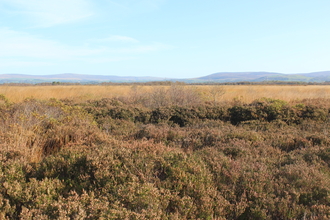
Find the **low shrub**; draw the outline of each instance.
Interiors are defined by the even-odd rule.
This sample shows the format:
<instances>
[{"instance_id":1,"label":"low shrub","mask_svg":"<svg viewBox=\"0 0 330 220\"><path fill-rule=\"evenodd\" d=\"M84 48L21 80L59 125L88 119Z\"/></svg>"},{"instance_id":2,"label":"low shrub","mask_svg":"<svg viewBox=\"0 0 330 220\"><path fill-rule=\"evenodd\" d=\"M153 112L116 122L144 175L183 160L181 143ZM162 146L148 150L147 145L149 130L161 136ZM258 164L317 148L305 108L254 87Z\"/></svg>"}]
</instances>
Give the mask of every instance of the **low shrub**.
<instances>
[{"instance_id":1,"label":"low shrub","mask_svg":"<svg viewBox=\"0 0 330 220\"><path fill-rule=\"evenodd\" d=\"M97 100L81 103L55 100L41 101L30 99L14 104L4 101L0 106L0 219L326 219L330 218L330 169L328 106L318 100L314 102L312 100L287 103L280 100L260 99L248 104L239 102L223 105L218 102L189 105L163 104L155 106L136 103L149 101L141 97L129 100L107 99Z\"/></svg>"}]
</instances>

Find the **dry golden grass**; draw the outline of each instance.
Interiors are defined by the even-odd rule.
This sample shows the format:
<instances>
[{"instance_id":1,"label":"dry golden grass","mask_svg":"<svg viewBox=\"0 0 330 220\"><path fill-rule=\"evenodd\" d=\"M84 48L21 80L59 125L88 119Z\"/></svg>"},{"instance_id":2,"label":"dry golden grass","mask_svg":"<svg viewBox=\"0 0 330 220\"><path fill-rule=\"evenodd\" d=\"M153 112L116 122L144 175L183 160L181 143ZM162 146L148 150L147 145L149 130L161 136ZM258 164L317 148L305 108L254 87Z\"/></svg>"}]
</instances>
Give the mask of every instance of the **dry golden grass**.
<instances>
[{"instance_id":1,"label":"dry golden grass","mask_svg":"<svg viewBox=\"0 0 330 220\"><path fill-rule=\"evenodd\" d=\"M223 86L225 90L225 94L220 98L227 101L237 99L243 102L248 103L260 98L264 97L276 99L280 99L288 102L298 100L306 99L323 98L327 99L330 98L330 86L324 85L295 86L289 85L238 85L240 86L234 85L236 86ZM207 87L209 92L211 86L205 86L205 91Z\"/></svg>"},{"instance_id":2,"label":"dry golden grass","mask_svg":"<svg viewBox=\"0 0 330 220\"><path fill-rule=\"evenodd\" d=\"M51 98L62 99L85 100L119 96L126 95L129 93L131 86L92 86L86 86L0 86L0 94L4 95L12 102L20 102L27 98L34 98L42 100L46 100Z\"/></svg>"},{"instance_id":3,"label":"dry golden grass","mask_svg":"<svg viewBox=\"0 0 330 220\"><path fill-rule=\"evenodd\" d=\"M49 98L64 99L70 99L78 101L82 101L94 99L119 97L132 95L137 91L143 93L147 93L158 87L163 87L167 88L170 86L142 86L120 85L102 86L104 85L86 85L64 86L9 86L0 86L0 94L4 95L12 102L19 102L27 98L34 98L42 100L48 100ZM243 102L250 102L256 99L264 97L284 100L289 101L318 98L330 98L330 86L326 85L310 85L306 86L278 85L238 85L216 86L206 85L190 86L190 85L186 87L192 87L197 90L206 101L212 101L212 90L216 87L222 87L225 93L217 98L218 101L222 100L225 101L239 100Z\"/></svg>"}]
</instances>

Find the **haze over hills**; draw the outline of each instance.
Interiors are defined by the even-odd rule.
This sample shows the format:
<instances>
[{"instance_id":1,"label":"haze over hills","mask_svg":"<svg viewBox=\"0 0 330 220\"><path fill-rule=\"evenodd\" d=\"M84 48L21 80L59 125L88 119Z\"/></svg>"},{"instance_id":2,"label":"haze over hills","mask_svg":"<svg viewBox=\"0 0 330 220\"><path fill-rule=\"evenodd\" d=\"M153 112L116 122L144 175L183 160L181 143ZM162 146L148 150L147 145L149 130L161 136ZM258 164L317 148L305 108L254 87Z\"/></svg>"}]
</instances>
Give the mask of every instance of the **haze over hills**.
<instances>
[{"instance_id":1,"label":"haze over hills","mask_svg":"<svg viewBox=\"0 0 330 220\"><path fill-rule=\"evenodd\" d=\"M321 82L330 81L330 71L324 71L322 72L303 73L291 74L287 74L271 72L226 72L216 73L202 77L196 79L201 80L208 81L227 82L231 82L248 81L252 82L273 81L290 81L313 82Z\"/></svg>"},{"instance_id":2,"label":"haze over hills","mask_svg":"<svg viewBox=\"0 0 330 220\"><path fill-rule=\"evenodd\" d=\"M238 82L247 81L251 82L274 81L281 81L320 82L330 81L330 71L324 71L320 72L304 73L291 74L287 74L271 72L220 72L196 78L187 78L183 79L159 77L151 77L145 76L141 77L131 76L102 75L88 75L67 73L51 75L35 75L13 74L0 74L0 83L30 83L53 82L89 83L112 82L137 82L160 81L166 81L199 82Z\"/></svg>"},{"instance_id":3,"label":"haze over hills","mask_svg":"<svg viewBox=\"0 0 330 220\"><path fill-rule=\"evenodd\" d=\"M65 74L43 75L36 75L14 74L0 74L0 83L13 83L11 82L20 83L27 83L50 82L73 82L88 83L92 82L96 83L101 82L140 82L155 81L159 81L166 80L166 78L156 77L151 77L145 76L141 77L127 76L121 77L123 76L107 75L86 75L82 74L64 73Z\"/></svg>"}]
</instances>

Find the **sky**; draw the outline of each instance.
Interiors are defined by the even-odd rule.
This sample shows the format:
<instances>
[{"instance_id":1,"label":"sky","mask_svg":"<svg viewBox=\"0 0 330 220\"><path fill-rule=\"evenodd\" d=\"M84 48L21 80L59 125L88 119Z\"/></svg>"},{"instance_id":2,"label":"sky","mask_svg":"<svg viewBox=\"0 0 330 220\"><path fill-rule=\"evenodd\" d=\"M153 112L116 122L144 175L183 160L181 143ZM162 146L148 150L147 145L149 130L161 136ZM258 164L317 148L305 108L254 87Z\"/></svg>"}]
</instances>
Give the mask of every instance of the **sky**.
<instances>
[{"instance_id":1,"label":"sky","mask_svg":"<svg viewBox=\"0 0 330 220\"><path fill-rule=\"evenodd\" d=\"M174 78L191 78L203 76L218 72L232 72L261 71L287 73L304 73L330 70L330 0L324 0L175 0L0 0L0 74L14 73L40 75L69 73L99 75L136 76L152 76Z\"/></svg>"}]
</instances>

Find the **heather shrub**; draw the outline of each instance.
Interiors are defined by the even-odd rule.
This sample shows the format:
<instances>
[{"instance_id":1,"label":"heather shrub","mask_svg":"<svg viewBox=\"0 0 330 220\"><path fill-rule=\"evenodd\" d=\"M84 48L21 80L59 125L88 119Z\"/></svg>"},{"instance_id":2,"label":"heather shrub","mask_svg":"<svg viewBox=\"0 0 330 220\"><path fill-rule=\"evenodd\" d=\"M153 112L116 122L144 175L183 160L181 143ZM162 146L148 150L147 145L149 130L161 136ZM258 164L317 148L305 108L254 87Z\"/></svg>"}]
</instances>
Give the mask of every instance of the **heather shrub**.
<instances>
[{"instance_id":1,"label":"heather shrub","mask_svg":"<svg viewBox=\"0 0 330 220\"><path fill-rule=\"evenodd\" d=\"M158 108L152 111L150 117L150 122L153 123L164 123L168 122L171 117L173 113L174 112L172 108L166 108L162 107L164 108Z\"/></svg>"},{"instance_id":2,"label":"heather shrub","mask_svg":"<svg viewBox=\"0 0 330 220\"><path fill-rule=\"evenodd\" d=\"M11 104L9 100L5 95L1 94L0 95L0 106L2 107L6 107L10 105Z\"/></svg>"},{"instance_id":3,"label":"heather shrub","mask_svg":"<svg viewBox=\"0 0 330 220\"><path fill-rule=\"evenodd\" d=\"M154 90L153 104L147 97L143 97L145 91L139 91L136 96L129 99L109 99L93 100L83 103L53 100L41 101L30 99L20 103L0 103L0 219L289 219L330 219L330 167L328 105L318 100L301 101L289 103L272 99L260 99L248 104L237 101L229 104L220 103L216 100L212 103L178 105L171 101L170 89L165 91L161 90ZM183 87L172 88L172 99L177 94L188 91ZM163 103L158 100L163 96L168 98Z\"/></svg>"},{"instance_id":4,"label":"heather shrub","mask_svg":"<svg viewBox=\"0 0 330 220\"><path fill-rule=\"evenodd\" d=\"M329 166L330 164L330 149L326 147L324 147L320 148L316 153L315 151L315 155L319 157L321 159Z\"/></svg>"},{"instance_id":5,"label":"heather shrub","mask_svg":"<svg viewBox=\"0 0 330 220\"><path fill-rule=\"evenodd\" d=\"M309 106L305 106L305 107L300 113L301 115L299 116L303 119L307 118L311 119L315 121L326 121L328 117L329 113L329 110L324 108L322 108L315 106L311 105Z\"/></svg>"},{"instance_id":6,"label":"heather shrub","mask_svg":"<svg viewBox=\"0 0 330 220\"><path fill-rule=\"evenodd\" d=\"M295 116L294 112L290 106L285 102L281 100L277 100L273 99L263 98L255 101L250 104L240 104L232 107L229 110L231 118L231 122L234 124L238 124L245 121L256 120L262 121L266 121L270 122L275 120L279 120L291 122Z\"/></svg>"},{"instance_id":7,"label":"heather shrub","mask_svg":"<svg viewBox=\"0 0 330 220\"><path fill-rule=\"evenodd\" d=\"M258 117L257 113L253 107L245 105L240 105L236 106L233 106L233 107L229 109L230 119L231 123L235 125L239 124L240 122L253 120L257 120L258 118Z\"/></svg>"},{"instance_id":8,"label":"heather shrub","mask_svg":"<svg viewBox=\"0 0 330 220\"><path fill-rule=\"evenodd\" d=\"M178 143L182 138L181 134L182 135L184 135L184 132L180 130L177 126L171 126L167 124L155 124L157 125L151 124L146 124L148 125L144 125L140 126L139 130L135 133L133 138L136 139L145 139L154 141L156 143L163 143L167 145L171 145L173 143Z\"/></svg>"}]
</instances>

